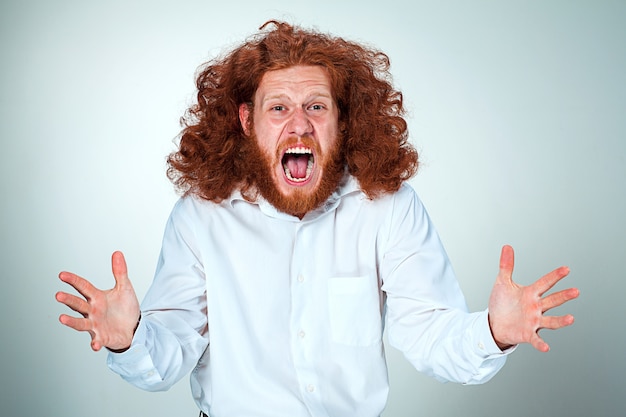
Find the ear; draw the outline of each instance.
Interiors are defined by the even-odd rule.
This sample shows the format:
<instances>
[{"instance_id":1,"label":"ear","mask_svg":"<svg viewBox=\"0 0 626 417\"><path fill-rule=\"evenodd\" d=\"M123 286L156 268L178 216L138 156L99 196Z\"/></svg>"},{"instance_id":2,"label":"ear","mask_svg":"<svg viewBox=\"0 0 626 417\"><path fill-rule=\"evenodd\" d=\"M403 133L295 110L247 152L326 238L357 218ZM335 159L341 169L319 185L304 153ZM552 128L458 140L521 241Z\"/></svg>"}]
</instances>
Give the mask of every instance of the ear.
<instances>
[{"instance_id":1,"label":"ear","mask_svg":"<svg viewBox=\"0 0 626 417\"><path fill-rule=\"evenodd\" d=\"M239 119L243 130L245 135L248 136L250 135L250 115L251 107L249 103L243 103L239 105Z\"/></svg>"}]
</instances>

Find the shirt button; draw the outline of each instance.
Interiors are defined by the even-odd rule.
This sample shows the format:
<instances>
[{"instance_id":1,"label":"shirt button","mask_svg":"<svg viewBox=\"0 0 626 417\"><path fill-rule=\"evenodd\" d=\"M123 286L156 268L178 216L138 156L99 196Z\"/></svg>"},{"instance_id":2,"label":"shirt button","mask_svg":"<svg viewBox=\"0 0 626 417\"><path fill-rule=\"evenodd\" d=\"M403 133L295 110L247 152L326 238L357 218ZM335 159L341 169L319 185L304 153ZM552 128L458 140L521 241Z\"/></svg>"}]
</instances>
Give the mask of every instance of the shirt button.
<instances>
[{"instance_id":1,"label":"shirt button","mask_svg":"<svg viewBox=\"0 0 626 417\"><path fill-rule=\"evenodd\" d=\"M298 332L299 339L300 337L301 339L305 337L306 333L302 330Z\"/></svg>"},{"instance_id":2,"label":"shirt button","mask_svg":"<svg viewBox=\"0 0 626 417\"><path fill-rule=\"evenodd\" d=\"M314 385L310 384L306 387L306 389L309 393L313 393L315 390L315 389Z\"/></svg>"},{"instance_id":3,"label":"shirt button","mask_svg":"<svg viewBox=\"0 0 626 417\"><path fill-rule=\"evenodd\" d=\"M300 282L300 283L304 282L304 276L300 274L297 278L298 282Z\"/></svg>"},{"instance_id":4,"label":"shirt button","mask_svg":"<svg viewBox=\"0 0 626 417\"><path fill-rule=\"evenodd\" d=\"M479 349L483 350L485 349L485 345L481 342L479 342L478 345Z\"/></svg>"}]
</instances>

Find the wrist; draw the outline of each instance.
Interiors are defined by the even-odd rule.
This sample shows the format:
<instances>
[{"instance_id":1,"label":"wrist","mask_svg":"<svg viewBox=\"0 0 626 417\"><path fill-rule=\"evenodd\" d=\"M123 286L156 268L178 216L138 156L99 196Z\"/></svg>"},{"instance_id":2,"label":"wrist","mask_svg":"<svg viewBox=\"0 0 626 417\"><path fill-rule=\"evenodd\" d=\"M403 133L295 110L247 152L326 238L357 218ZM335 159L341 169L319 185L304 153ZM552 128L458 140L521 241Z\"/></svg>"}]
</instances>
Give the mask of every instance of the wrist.
<instances>
[{"instance_id":1,"label":"wrist","mask_svg":"<svg viewBox=\"0 0 626 417\"><path fill-rule=\"evenodd\" d=\"M132 338L133 338L136 331L139 326L142 317L141 312L140 312L135 326L132 332L131 341L131 342L127 347L119 349L114 349L107 347L106 347L110 352L115 353L123 353L129 349L131 347L132 343Z\"/></svg>"},{"instance_id":2,"label":"wrist","mask_svg":"<svg viewBox=\"0 0 626 417\"><path fill-rule=\"evenodd\" d=\"M509 344L501 342L497 339L494 333L493 328L491 321L491 316L492 315L488 314L488 321L489 327L493 340L498 348L502 351L504 351L511 348L516 345L512 344Z\"/></svg>"}]
</instances>

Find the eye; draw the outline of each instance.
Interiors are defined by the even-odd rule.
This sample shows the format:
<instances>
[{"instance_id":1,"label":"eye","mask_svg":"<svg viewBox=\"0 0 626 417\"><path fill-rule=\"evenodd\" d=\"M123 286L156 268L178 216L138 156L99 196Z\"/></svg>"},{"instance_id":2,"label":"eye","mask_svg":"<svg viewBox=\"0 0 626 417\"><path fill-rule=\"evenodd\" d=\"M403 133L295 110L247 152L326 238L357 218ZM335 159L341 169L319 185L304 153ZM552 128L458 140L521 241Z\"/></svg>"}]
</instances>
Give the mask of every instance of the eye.
<instances>
[{"instance_id":1,"label":"eye","mask_svg":"<svg viewBox=\"0 0 626 417\"><path fill-rule=\"evenodd\" d=\"M271 107L270 110L278 112L284 111L285 110L285 106L281 105L275 105Z\"/></svg>"},{"instance_id":2,"label":"eye","mask_svg":"<svg viewBox=\"0 0 626 417\"><path fill-rule=\"evenodd\" d=\"M314 104L310 106L311 111L312 110L317 110L315 111L323 110L325 107L321 104Z\"/></svg>"}]
</instances>

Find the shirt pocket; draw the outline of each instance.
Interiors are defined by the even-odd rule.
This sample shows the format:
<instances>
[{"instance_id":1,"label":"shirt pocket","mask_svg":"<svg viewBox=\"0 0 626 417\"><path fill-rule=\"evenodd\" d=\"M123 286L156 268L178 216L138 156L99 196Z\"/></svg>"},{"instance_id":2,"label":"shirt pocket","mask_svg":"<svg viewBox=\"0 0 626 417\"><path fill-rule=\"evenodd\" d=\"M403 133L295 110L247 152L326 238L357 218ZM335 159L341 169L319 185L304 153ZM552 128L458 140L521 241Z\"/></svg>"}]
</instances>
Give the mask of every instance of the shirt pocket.
<instances>
[{"instance_id":1,"label":"shirt pocket","mask_svg":"<svg viewBox=\"0 0 626 417\"><path fill-rule=\"evenodd\" d=\"M367 276L357 277L334 277L329 279L328 283L330 324L332 340L337 343L355 346L369 346L380 342L382 338L382 323L377 280Z\"/></svg>"}]
</instances>

